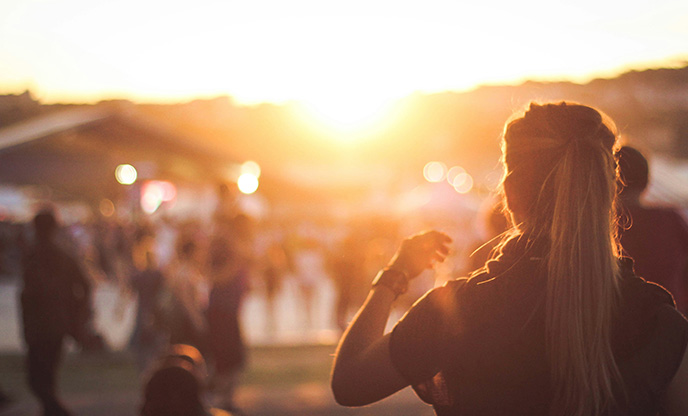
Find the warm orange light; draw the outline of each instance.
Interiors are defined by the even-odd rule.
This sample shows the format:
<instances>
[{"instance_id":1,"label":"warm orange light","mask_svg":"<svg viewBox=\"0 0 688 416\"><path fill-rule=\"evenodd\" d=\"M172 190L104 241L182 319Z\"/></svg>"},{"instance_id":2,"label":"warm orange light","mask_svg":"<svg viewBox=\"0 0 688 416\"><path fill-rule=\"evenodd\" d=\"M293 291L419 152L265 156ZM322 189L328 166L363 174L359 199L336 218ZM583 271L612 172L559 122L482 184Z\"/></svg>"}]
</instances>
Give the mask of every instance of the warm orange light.
<instances>
[{"instance_id":1,"label":"warm orange light","mask_svg":"<svg viewBox=\"0 0 688 416\"><path fill-rule=\"evenodd\" d=\"M472 190L474 182L472 176L465 172L464 172L457 175L454 180L452 184L457 192L463 194L470 192Z\"/></svg>"},{"instance_id":2,"label":"warm orange light","mask_svg":"<svg viewBox=\"0 0 688 416\"><path fill-rule=\"evenodd\" d=\"M455 185L455 182L458 176L464 173L465 173L465 169L459 166L452 166L448 171L446 177L448 183L453 186Z\"/></svg>"},{"instance_id":3,"label":"warm orange light","mask_svg":"<svg viewBox=\"0 0 688 416\"><path fill-rule=\"evenodd\" d=\"M250 173L244 173L238 178L237 185L240 191L245 194L250 194L254 193L257 189L259 185L258 178L254 175Z\"/></svg>"},{"instance_id":4,"label":"warm orange light","mask_svg":"<svg viewBox=\"0 0 688 416\"><path fill-rule=\"evenodd\" d=\"M145 213L152 214L160 207L163 202L170 202L175 200L177 192L174 184L168 181L160 181L154 180L145 182L141 189L141 207Z\"/></svg>"},{"instance_id":5,"label":"warm orange light","mask_svg":"<svg viewBox=\"0 0 688 416\"><path fill-rule=\"evenodd\" d=\"M444 179L447 171L446 166L443 162L434 161L426 164L423 170L423 174L425 179L429 182L434 182L432 183L440 182Z\"/></svg>"},{"instance_id":6,"label":"warm orange light","mask_svg":"<svg viewBox=\"0 0 688 416\"><path fill-rule=\"evenodd\" d=\"M113 202L109 199L105 198L100 201L99 206L99 210L101 214L105 217L111 217L115 212L115 207Z\"/></svg>"},{"instance_id":7,"label":"warm orange light","mask_svg":"<svg viewBox=\"0 0 688 416\"><path fill-rule=\"evenodd\" d=\"M138 175L136 169L132 165L128 164L121 164L116 167L115 172L115 176L117 181L121 184L125 185L129 185L133 184L136 180Z\"/></svg>"},{"instance_id":8,"label":"warm orange light","mask_svg":"<svg viewBox=\"0 0 688 416\"><path fill-rule=\"evenodd\" d=\"M176 186L172 182L166 181L151 181L156 183L156 185L160 187L162 191L162 201L165 202L173 201L176 197L177 193Z\"/></svg>"},{"instance_id":9,"label":"warm orange light","mask_svg":"<svg viewBox=\"0 0 688 416\"><path fill-rule=\"evenodd\" d=\"M323 94L300 100L302 112L310 122L334 133L333 137L349 140L361 136L351 133L362 133L380 127L390 118L392 106L395 100L387 97L377 97L347 94L337 94L327 95Z\"/></svg>"},{"instance_id":10,"label":"warm orange light","mask_svg":"<svg viewBox=\"0 0 688 416\"><path fill-rule=\"evenodd\" d=\"M257 162L251 161L247 161L242 164L241 169L241 174L243 174L247 173L259 178L261 174L261 169Z\"/></svg>"}]
</instances>

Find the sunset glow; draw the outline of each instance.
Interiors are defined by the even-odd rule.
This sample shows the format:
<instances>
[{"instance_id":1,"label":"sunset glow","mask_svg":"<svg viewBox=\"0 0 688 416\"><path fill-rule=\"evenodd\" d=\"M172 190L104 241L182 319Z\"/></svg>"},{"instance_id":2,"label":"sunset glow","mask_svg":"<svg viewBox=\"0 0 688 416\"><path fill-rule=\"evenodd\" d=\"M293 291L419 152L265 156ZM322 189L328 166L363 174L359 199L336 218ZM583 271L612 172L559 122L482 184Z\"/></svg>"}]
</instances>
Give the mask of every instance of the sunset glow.
<instances>
[{"instance_id":1,"label":"sunset glow","mask_svg":"<svg viewBox=\"0 0 688 416\"><path fill-rule=\"evenodd\" d=\"M328 97L303 99L301 106L303 115L311 123L319 125L332 132L332 137L337 137L346 140L356 139L357 134L379 126L389 117L393 101L382 97L374 97L364 94L354 96L345 94Z\"/></svg>"},{"instance_id":2,"label":"sunset glow","mask_svg":"<svg viewBox=\"0 0 688 416\"><path fill-rule=\"evenodd\" d=\"M597 76L612 76L626 69L662 65L676 65L688 57L688 3L668 0L653 3L651 14L645 1L595 3L590 0L555 5L543 1L472 3L436 0L424 2L354 1L343 3L300 0L289 3L264 0L250 2L202 0L191 5L128 0L113 2L74 0L6 0L0 6L0 36L7 41L0 45L0 90L11 93L29 89L42 101L94 101L111 98L166 102L228 94L240 103L301 101L316 117L341 128L359 127L380 117L389 102L416 91L427 92L470 89L480 84L511 83L528 79L585 81Z\"/></svg>"}]
</instances>

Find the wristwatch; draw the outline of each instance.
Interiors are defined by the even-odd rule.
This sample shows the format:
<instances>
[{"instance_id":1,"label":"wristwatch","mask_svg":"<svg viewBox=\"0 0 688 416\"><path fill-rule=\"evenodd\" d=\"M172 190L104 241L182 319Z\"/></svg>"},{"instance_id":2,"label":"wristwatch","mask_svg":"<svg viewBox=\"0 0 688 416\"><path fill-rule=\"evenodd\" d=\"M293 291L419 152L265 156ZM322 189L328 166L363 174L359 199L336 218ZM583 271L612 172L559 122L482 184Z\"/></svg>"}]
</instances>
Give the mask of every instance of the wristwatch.
<instances>
[{"instance_id":1,"label":"wristwatch","mask_svg":"<svg viewBox=\"0 0 688 416\"><path fill-rule=\"evenodd\" d=\"M393 291L395 295L395 299L399 296L407 292L409 283L409 279L407 273L399 269L388 267L384 268L378 273L373 282L372 287L383 286Z\"/></svg>"}]
</instances>

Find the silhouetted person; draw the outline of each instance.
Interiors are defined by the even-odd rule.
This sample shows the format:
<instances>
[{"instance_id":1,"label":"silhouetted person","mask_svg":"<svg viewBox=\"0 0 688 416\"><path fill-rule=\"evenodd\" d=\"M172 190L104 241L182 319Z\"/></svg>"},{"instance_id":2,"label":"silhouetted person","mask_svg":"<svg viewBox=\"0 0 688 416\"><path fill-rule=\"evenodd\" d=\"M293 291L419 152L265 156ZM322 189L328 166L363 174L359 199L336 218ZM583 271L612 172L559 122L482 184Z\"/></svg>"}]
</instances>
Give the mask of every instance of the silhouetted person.
<instances>
[{"instance_id":1,"label":"silhouetted person","mask_svg":"<svg viewBox=\"0 0 688 416\"><path fill-rule=\"evenodd\" d=\"M21 294L21 302L24 336L28 350L27 362L29 386L34 395L41 401L44 416L60 416L69 414L56 395L57 372L62 353L62 347L65 336L70 336L81 344L88 332L87 327L90 317L90 285L75 259L55 243L55 234L59 228L53 212L43 211L36 215L33 221L35 233L35 242L24 258L23 287Z\"/></svg>"},{"instance_id":2,"label":"silhouetted person","mask_svg":"<svg viewBox=\"0 0 688 416\"><path fill-rule=\"evenodd\" d=\"M165 281L162 273L157 264L153 250L147 249L144 254L145 258L144 268L133 275L130 280L129 285L137 297L137 309L134 327L130 340L130 346L135 353L138 367L142 371L147 368L153 359L158 356L159 352L167 341L165 334L165 317L160 316L161 313L158 302L164 288Z\"/></svg>"},{"instance_id":3,"label":"silhouetted person","mask_svg":"<svg viewBox=\"0 0 688 416\"><path fill-rule=\"evenodd\" d=\"M360 305L365 297L365 294L361 280L365 273L365 265L363 260L365 256L366 241L359 235L350 232L341 242L333 253L329 262L330 270L330 274L333 278L335 287L336 298L334 308L334 315L337 327L343 332L347 327L351 315Z\"/></svg>"},{"instance_id":4,"label":"silhouetted person","mask_svg":"<svg viewBox=\"0 0 688 416\"><path fill-rule=\"evenodd\" d=\"M212 356L213 368L213 391L215 397L214 405L226 410L237 412L234 400L234 392L246 361L246 350L241 323L241 311L244 298L249 288L249 275L252 264L252 222L247 216L240 214L233 218L220 218L209 249L209 276L211 287L207 311L208 333L208 349Z\"/></svg>"},{"instance_id":5,"label":"silhouetted person","mask_svg":"<svg viewBox=\"0 0 688 416\"><path fill-rule=\"evenodd\" d=\"M377 401L411 385L423 400L433 405L437 415L524 416L656 416L684 416L688 414L688 321L676 310L672 297L665 289L636 277L631 263L619 255L615 229L616 172L613 151L618 137L613 122L596 109L574 103L562 102L540 105L534 103L506 124L502 140L504 171L502 182L505 205L515 226L499 246L499 255L469 278L450 280L443 286L430 290L409 309L389 334L384 333L394 300L408 290L409 281L448 255L451 238L436 230L407 237L386 267L374 279L369 296L337 347L332 375L332 389L338 403L356 407Z\"/></svg>"},{"instance_id":6,"label":"silhouetted person","mask_svg":"<svg viewBox=\"0 0 688 416\"><path fill-rule=\"evenodd\" d=\"M620 201L622 210L620 226L621 243L625 253L634 259L635 271L639 276L663 286L673 294L678 308L684 315L688 313L688 225L676 211L670 208L645 206L641 204L640 199L648 184L649 178L648 162L638 150L625 145L616 154L620 172L621 185Z\"/></svg>"},{"instance_id":7,"label":"silhouetted person","mask_svg":"<svg viewBox=\"0 0 688 416\"><path fill-rule=\"evenodd\" d=\"M173 297L173 303L170 332L170 344L189 344L204 351L206 344L206 336L207 328L206 313L208 302L209 292L207 280L202 274L196 258L198 253L196 244L192 239L182 238L178 244L176 256L168 268L168 285Z\"/></svg>"},{"instance_id":8,"label":"silhouetted person","mask_svg":"<svg viewBox=\"0 0 688 416\"><path fill-rule=\"evenodd\" d=\"M264 266L262 272L265 294L266 333L271 337L275 335L277 324L276 310L277 296L282 288L283 279L287 269L287 256L285 251L281 242L271 242L267 249L263 260Z\"/></svg>"}]
</instances>

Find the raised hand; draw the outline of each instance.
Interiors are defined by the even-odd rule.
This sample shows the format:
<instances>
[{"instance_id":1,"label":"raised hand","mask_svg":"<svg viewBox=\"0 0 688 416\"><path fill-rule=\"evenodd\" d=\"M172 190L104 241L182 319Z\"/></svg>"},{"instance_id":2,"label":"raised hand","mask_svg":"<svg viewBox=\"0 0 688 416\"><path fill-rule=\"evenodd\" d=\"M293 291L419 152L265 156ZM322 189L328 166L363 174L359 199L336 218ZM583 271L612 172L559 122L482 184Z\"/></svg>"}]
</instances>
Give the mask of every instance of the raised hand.
<instances>
[{"instance_id":1,"label":"raised hand","mask_svg":"<svg viewBox=\"0 0 688 416\"><path fill-rule=\"evenodd\" d=\"M453 241L449 236L439 231L431 230L414 235L405 239L396 253L390 262L388 267L402 271L411 279L417 276L424 270L428 268L432 268L435 262L443 262L449 252L448 244Z\"/></svg>"}]
</instances>

